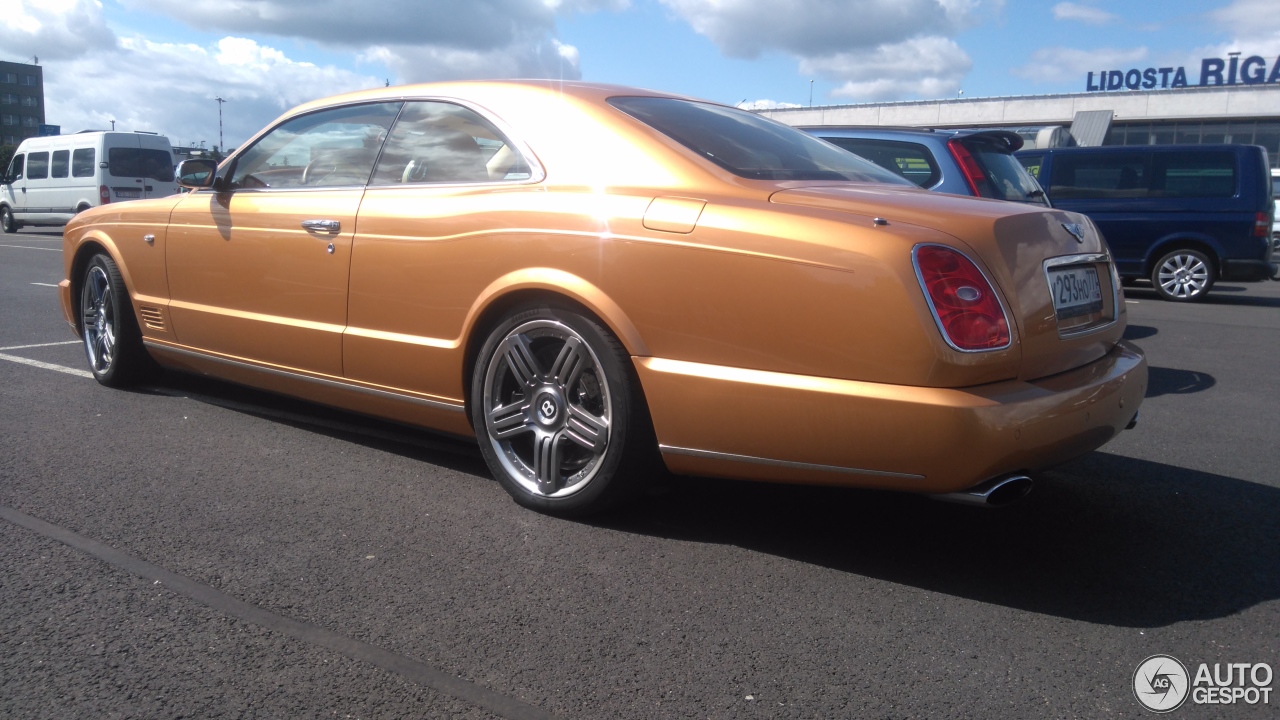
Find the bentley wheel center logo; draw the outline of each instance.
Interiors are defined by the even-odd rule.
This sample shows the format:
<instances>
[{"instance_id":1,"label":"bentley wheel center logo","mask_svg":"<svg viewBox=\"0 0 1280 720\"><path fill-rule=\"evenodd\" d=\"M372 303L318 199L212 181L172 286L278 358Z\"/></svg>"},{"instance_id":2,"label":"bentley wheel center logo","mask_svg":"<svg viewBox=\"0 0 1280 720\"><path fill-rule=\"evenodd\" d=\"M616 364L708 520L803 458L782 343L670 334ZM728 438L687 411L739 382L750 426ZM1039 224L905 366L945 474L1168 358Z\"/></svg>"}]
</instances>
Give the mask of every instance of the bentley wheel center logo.
<instances>
[{"instance_id":1,"label":"bentley wheel center logo","mask_svg":"<svg viewBox=\"0 0 1280 720\"><path fill-rule=\"evenodd\" d=\"M1187 670L1177 659L1167 655L1154 655L1143 661L1137 669L1133 677L1133 690L1138 701L1147 709L1160 713L1173 711L1182 705L1187 698L1189 687L1189 678Z\"/></svg>"}]
</instances>

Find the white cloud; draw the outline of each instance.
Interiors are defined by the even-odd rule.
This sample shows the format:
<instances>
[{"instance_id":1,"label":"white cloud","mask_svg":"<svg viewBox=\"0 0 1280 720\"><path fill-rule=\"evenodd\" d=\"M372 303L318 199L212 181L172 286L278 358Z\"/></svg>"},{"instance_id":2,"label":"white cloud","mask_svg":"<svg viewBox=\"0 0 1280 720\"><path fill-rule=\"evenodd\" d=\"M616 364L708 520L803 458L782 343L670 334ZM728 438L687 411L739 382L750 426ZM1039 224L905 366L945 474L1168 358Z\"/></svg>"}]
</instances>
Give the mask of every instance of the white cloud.
<instances>
[{"instance_id":1,"label":"white cloud","mask_svg":"<svg viewBox=\"0 0 1280 720\"><path fill-rule=\"evenodd\" d=\"M660 0L697 31L712 40L726 55L752 59L769 50L781 50L800 57L819 56L854 49L867 48L920 36L953 34L969 26L979 2L975 0L855 0L844 2L825 0L789 0L784 7L774 0Z\"/></svg>"},{"instance_id":2,"label":"white cloud","mask_svg":"<svg viewBox=\"0 0 1280 720\"><path fill-rule=\"evenodd\" d=\"M983 11L1000 12L1003 0L850 0L842 3L829 0L791 0L782 6L775 0L659 0L698 32L711 40L729 57L754 58L768 52L782 51L797 59L801 74L822 77L838 84L831 96L864 100L901 98L907 96L935 97L953 94L973 63L952 37L977 22Z\"/></svg>"},{"instance_id":3,"label":"white cloud","mask_svg":"<svg viewBox=\"0 0 1280 720\"><path fill-rule=\"evenodd\" d=\"M1273 2L1262 0L1236 0L1230 4L1210 13L1210 17L1215 24L1231 34L1232 38L1228 43L1198 49L1196 57L1196 67L1200 57L1225 57L1228 52L1241 51L1245 56L1256 55L1273 58L1280 54L1280 13L1277 13Z\"/></svg>"},{"instance_id":4,"label":"white cloud","mask_svg":"<svg viewBox=\"0 0 1280 720\"><path fill-rule=\"evenodd\" d=\"M832 92L833 96L866 101L893 99L911 95L936 98L954 95L972 64L966 53L952 40L940 37L924 37L853 52L844 52L822 57L805 58L800 64L801 74L815 74L846 79L845 83Z\"/></svg>"},{"instance_id":5,"label":"white cloud","mask_svg":"<svg viewBox=\"0 0 1280 720\"><path fill-rule=\"evenodd\" d=\"M1055 83L1060 82L1082 82L1089 71L1121 70L1134 67L1148 58L1149 53L1147 47L1129 48L1100 48L1088 50L1060 47L1051 47L1038 50L1032 55L1029 63L1013 70L1013 74L1037 82Z\"/></svg>"},{"instance_id":6,"label":"white cloud","mask_svg":"<svg viewBox=\"0 0 1280 720\"><path fill-rule=\"evenodd\" d=\"M802 107L801 105L787 102L780 102L769 99L761 99L752 101L744 101L736 106L745 110L770 110L775 109L798 108Z\"/></svg>"},{"instance_id":7,"label":"white cloud","mask_svg":"<svg viewBox=\"0 0 1280 720\"><path fill-rule=\"evenodd\" d=\"M1055 20L1069 20L1098 25L1106 24L1119 18L1114 14L1097 8L1070 2L1061 2L1053 6L1052 10Z\"/></svg>"},{"instance_id":8,"label":"white cloud","mask_svg":"<svg viewBox=\"0 0 1280 720\"><path fill-rule=\"evenodd\" d=\"M347 0L224 0L216 4L178 0L123 0L127 5L151 12L160 12L202 29L212 28L235 33L275 35L316 41L326 46L356 51L360 60L384 62L401 82L487 78L540 77L575 79L580 77L577 50L555 40L555 20L558 15L628 7L629 0L387 0L360 10Z\"/></svg>"},{"instance_id":9,"label":"white cloud","mask_svg":"<svg viewBox=\"0 0 1280 720\"><path fill-rule=\"evenodd\" d=\"M46 122L62 125L64 132L109 128L115 119L117 129L154 131L168 136L175 144L204 139L213 145L218 142L218 106L213 99L219 95L228 101L223 107L225 141L232 148L289 108L310 99L382 84L378 79L335 68L294 61L279 50L243 38L225 37L212 47L152 42L143 38L119 37L117 48L46 66Z\"/></svg>"},{"instance_id":10,"label":"white cloud","mask_svg":"<svg viewBox=\"0 0 1280 720\"><path fill-rule=\"evenodd\" d=\"M102 5L95 0L42 0L38 3L31 0L0 0L0 47L9 59L38 56L44 61L76 56L87 51L115 47L115 37L102 20Z\"/></svg>"}]
</instances>

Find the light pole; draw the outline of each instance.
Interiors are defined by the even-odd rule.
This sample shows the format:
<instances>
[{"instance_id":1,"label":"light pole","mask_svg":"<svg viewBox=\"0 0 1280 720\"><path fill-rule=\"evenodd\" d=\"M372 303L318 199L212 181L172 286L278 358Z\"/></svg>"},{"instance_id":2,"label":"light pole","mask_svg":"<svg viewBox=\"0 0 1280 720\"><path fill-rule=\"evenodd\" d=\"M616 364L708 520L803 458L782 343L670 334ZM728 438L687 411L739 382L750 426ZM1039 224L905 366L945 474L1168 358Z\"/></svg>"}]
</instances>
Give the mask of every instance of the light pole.
<instances>
[{"instance_id":1,"label":"light pole","mask_svg":"<svg viewBox=\"0 0 1280 720\"><path fill-rule=\"evenodd\" d=\"M813 93L814 81L812 78L810 81L809 108L813 106Z\"/></svg>"},{"instance_id":2,"label":"light pole","mask_svg":"<svg viewBox=\"0 0 1280 720\"><path fill-rule=\"evenodd\" d=\"M227 101L220 97L216 97L215 99L218 104L219 118L219 143L218 148L220 153L224 151L223 134L222 105Z\"/></svg>"},{"instance_id":3,"label":"light pole","mask_svg":"<svg viewBox=\"0 0 1280 720\"><path fill-rule=\"evenodd\" d=\"M109 121L111 123L111 127L112 131L114 131L116 122L114 119Z\"/></svg>"}]
</instances>

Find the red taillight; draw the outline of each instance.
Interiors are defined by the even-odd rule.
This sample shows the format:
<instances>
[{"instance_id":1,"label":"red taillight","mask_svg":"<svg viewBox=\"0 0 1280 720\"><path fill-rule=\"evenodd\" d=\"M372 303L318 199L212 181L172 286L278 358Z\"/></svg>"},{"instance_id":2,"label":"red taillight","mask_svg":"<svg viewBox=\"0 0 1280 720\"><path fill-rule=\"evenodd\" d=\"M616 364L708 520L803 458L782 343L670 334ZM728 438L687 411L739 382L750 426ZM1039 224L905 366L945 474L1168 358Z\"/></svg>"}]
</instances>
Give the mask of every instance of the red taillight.
<instances>
[{"instance_id":1,"label":"red taillight","mask_svg":"<svg viewBox=\"0 0 1280 720\"><path fill-rule=\"evenodd\" d=\"M100 198L101 204L108 204L110 201L110 189L106 186L101 184L100 189Z\"/></svg>"},{"instance_id":2,"label":"red taillight","mask_svg":"<svg viewBox=\"0 0 1280 720\"><path fill-rule=\"evenodd\" d=\"M1270 234L1272 226L1272 216L1267 213L1260 212L1256 214L1255 223L1252 235L1255 237L1266 237Z\"/></svg>"},{"instance_id":3,"label":"red taillight","mask_svg":"<svg viewBox=\"0 0 1280 720\"><path fill-rule=\"evenodd\" d=\"M1011 341L1008 319L992 286L974 263L961 253L951 248L937 245L922 245L915 248L914 255L918 276L942 333L951 345L962 351L996 350L1007 347Z\"/></svg>"},{"instance_id":4,"label":"red taillight","mask_svg":"<svg viewBox=\"0 0 1280 720\"><path fill-rule=\"evenodd\" d=\"M966 147L957 139L948 140L947 146L960 168L968 186L974 196L983 196L979 189L979 184L985 182L985 175L981 167Z\"/></svg>"}]
</instances>

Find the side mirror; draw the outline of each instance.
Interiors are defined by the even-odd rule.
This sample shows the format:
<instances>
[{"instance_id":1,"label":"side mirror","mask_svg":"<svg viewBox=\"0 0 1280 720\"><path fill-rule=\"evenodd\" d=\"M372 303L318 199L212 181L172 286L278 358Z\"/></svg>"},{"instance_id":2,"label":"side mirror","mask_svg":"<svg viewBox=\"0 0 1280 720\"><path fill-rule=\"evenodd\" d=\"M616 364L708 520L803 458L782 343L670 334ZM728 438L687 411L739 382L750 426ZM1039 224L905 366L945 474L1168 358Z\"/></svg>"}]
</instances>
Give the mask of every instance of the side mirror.
<instances>
[{"instance_id":1,"label":"side mirror","mask_svg":"<svg viewBox=\"0 0 1280 720\"><path fill-rule=\"evenodd\" d=\"M180 163L176 171L177 181L180 186L190 189L203 189L212 187L217 171L217 163L207 159L188 159Z\"/></svg>"}]
</instances>

